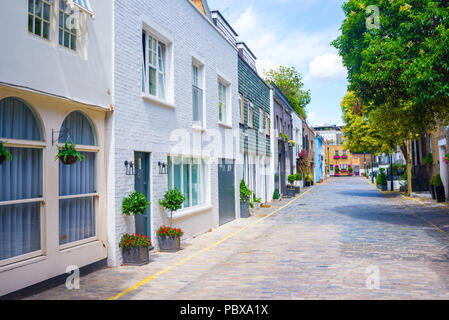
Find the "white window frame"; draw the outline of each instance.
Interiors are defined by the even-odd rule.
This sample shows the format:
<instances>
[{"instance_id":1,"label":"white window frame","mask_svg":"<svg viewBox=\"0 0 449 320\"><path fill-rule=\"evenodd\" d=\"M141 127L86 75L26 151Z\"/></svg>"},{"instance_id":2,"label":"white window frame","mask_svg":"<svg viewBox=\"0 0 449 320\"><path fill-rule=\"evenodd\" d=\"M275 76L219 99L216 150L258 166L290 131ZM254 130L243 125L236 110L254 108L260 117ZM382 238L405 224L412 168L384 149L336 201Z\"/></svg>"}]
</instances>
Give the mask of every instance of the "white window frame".
<instances>
[{"instance_id":1,"label":"white window frame","mask_svg":"<svg viewBox=\"0 0 449 320\"><path fill-rule=\"evenodd\" d=\"M145 55L141 58L146 57L144 62L142 58L142 68L144 68L144 87L143 93L147 96L156 98L163 101L167 101L167 61L168 47L166 43L158 37L151 32L145 29L142 29L142 33L145 34ZM156 70L155 89L156 94L151 94L149 88L150 66ZM160 96L159 90L160 86L159 81L159 75L162 74L163 81L163 85L164 97ZM150 63L150 52L156 56L156 63ZM150 47L150 40L154 40L156 47L154 52L153 46ZM159 53L160 49L162 57L159 57ZM162 52L162 45L164 49ZM162 67L159 65L162 64ZM162 68L162 71L159 69Z\"/></svg>"},{"instance_id":2,"label":"white window frame","mask_svg":"<svg viewBox=\"0 0 449 320\"><path fill-rule=\"evenodd\" d=\"M36 0L33 0L33 13L30 13L29 8L29 4L26 6L28 7L27 12L27 20L31 16L33 20L32 25L32 31L29 30L29 21L27 24L28 32L43 39L50 41L52 40L52 25L51 20L52 22L53 1L58 1L56 0L41 0L42 10L42 16L40 17L36 16L36 10L35 6L36 4ZM50 13L49 20L45 20L43 14L44 16L44 5L48 5L49 7ZM41 29L39 34L35 33L36 22L36 18L40 20L41 20ZM49 27L48 34L48 38L43 37L44 23L48 23Z\"/></svg>"},{"instance_id":3,"label":"white window frame","mask_svg":"<svg viewBox=\"0 0 449 320\"><path fill-rule=\"evenodd\" d=\"M208 193L209 187L208 189L207 168L207 164L205 159L201 157L190 156L176 155L168 155L168 157L172 159L169 162L167 158L167 163L171 163L171 168L169 167L166 169L170 170L170 175L171 181L169 181L169 186L174 189L174 158L180 158L181 160L180 164L181 168L181 172L180 176L181 180L181 193L183 193L184 187L184 169L185 159L188 159L189 171L189 198L187 199L189 202L189 206L185 207L184 202L182 205L182 209L189 209L201 207L208 205L209 201ZM203 199L204 203L199 203L193 207L192 204L192 169L192 165L194 161L199 162L200 168L198 172L198 179L199 183L204 182L202 189L200 184L200 190L203 189L204 191ZM200 202L200 195L198 192L198 202ZM201 167L204 163L204 167L201 171ZM204 177L202 171L203 171L204 169Z\"/></svg>"},{"instance_id":4,"label":"white window frame","mask_svg":"<svg viewBox=\"0 0 449 320\"><path fill-rule=\"evenodd\" d=\"M264 131L265 133L265 123L264 112L262 108L259 108L259 132L263 133Z\"/></svg>"},{"instance_id":5,"label":"white window frame","mask_svg":"<svg viewBox=\"0 0 449 320\"><path fill-rule=\"evenodd\" d=\"M240 124L244 124L244 113L245 115L244 108L244 98L243 94L239 93L239 97L240 117L239 115L240 119Z\"/></svg>"},{"instance_id":6,"label":"white window frame","mask_svg":"<svg viewBox=\"0 0 449 320\"><path fill-rule=\"evenodd\" d=\"M195 120L194 123L194 128L204 129L206 126L206 103L205 96L206 98L205 87L205 79L204 64L198 60L194 58L192 58L192 85L195 86L202 91L201 101L202 113L202 119L199 121L195 123ZM194 80L194 68L197 68L198 72L197 85L195 85ZM193 118L193 96L192 98L192 120Z\"/></svg>"},{"instance_id":7,"label":"white window frame","mask_svg":"<svg viewBox=\"0 0 449 320\"><path fill-rule=\"evenodd\" d=\"M254 110L254 105L252 101L250 100L248 100L248 121L247 123L248 127L253 128L254 124L253 122Z\"/></svg>"},{"instance_id":8,"label":"white window frame","mask_svg":"<svg viewBox=\"0 0 449 320\"><path fill-rule=\"evenodd\" d=\"M81 33L81 27L78 31L76 28L72 29L67 28L67 22L65 18L62 22L63 24L62 28L60 25L60 16L61 14L65 15L69 15L75 13L74 9L70 8L69 4L66 4L67 8L67 11L64 11L59 5L59 0L53 0L58 2L58 6L57 27L58 32L57 41L59 45L65 48L72 50L76 52L79 50ZM69 34L69 46L66 46L64 42L65 38L64 36L65 32ZM72 37L76 38L75 39L75 48L72 48ZM60 38L60 33L62 30L62 41ZM81 20L81 16L80 18L77 20ZM77 14L81 14L80 12Z\"/></svg>"}]
</instances>

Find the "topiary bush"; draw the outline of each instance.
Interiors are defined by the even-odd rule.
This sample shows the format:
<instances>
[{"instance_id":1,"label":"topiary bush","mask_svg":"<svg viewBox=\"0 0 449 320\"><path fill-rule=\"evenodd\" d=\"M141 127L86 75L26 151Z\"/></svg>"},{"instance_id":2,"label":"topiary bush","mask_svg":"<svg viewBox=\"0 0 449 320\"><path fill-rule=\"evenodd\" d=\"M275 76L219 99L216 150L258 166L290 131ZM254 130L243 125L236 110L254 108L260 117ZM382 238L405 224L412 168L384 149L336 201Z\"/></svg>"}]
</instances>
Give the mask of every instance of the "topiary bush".
<instances>
[{"instance_id":1,"label":"topiary bush","mask_svg":"<svg viewBox=\"0 0 449 320\"><path fill-rule=\"evenodd\" d=\"M143 194L136 191L134 191L127 197L123 198L122 203L122 213L129 216L132 215L139 215L143 214L150 203Z\"/></svg>"},{"instance_id":2,"label":"topiary bush","mask_svg":"<svg viewBox=\"0 0 449 320\"><path fill-rule=\"evenodd\" d=\"M173 189L169 190L165 193L163 198L159 200L159 204L163 207L170 211L170 225L171 227L173 212L178 210L182 208L182 204L185 202L186 198L176 187Z\"/></svg>"}]
</instances>

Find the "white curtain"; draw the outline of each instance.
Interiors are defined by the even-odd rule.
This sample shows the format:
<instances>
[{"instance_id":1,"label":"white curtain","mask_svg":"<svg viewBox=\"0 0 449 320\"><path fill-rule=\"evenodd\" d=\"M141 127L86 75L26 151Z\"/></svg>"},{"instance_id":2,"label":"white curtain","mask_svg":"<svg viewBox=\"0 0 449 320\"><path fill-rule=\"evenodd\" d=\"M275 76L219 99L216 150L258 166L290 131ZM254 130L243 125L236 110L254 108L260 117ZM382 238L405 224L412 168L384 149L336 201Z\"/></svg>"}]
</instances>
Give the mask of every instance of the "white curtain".
<instances>
[{"instance_id":1,"label":"white curtain","mask_svg":"<svg viewBox=\"0 0 449 320\"><path fill-rule=\"evenodd\" d=\"M40 224L40 202L17 204L2 205L2 202L38 198L43 197L42 184L42 150L29 148L11 148L6 148L12 155L12 162L4 161L0 166L0 260L2 260L36 251L41 248ZM32 110L21 100L10 97L0 101L0 138L9 139L42 140L41 128Z\"/></svg>"},{"instance_id":2,"label":"white curtain","mask_svg":"<svg viewBox=\"0 0 449 320\"><path fill-rule=\"evenodd\" d=\"M61 245L95 236L95 199L91 196L60 200L59 211L59 236ZM96 179L96 152L82 152L86 159L71 165L65 165L59 162L59 196L74 196L95 193L97 192ZM82 112L72 112L64 121L61 130L60 143L69 140L76 144L87 145L94 145L96 140L92 126L88 118Z\"/></svg>"}]
</instances>

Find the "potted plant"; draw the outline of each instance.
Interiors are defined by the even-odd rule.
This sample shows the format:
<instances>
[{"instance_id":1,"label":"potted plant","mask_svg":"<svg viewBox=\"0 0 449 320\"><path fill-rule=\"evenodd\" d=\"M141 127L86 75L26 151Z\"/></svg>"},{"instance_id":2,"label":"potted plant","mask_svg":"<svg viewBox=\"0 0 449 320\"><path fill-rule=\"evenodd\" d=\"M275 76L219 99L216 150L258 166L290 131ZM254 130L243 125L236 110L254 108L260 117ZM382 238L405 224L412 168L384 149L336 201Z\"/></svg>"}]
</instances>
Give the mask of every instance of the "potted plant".
<instances>
[{"instance_id":1,"label":"potted plant","mask_svg":"<svg viewBox=\"0 0 449 320\"><path fill-rule=\"evenodd\" d=\"M436 199L435 190L435 181L436 175L432 176L432 177L430 181L430 191L432 198L432 199Z\"/></svg>"},{"instance_id":2,"label":"potted plant","mask_svg":"<svg viewBox=\"0 0 449 320\"><path fill-rule=\"evenodd\" d=\"M249 214L250 200L252 192L245 183L246 182L242 179L241 178L240 185L240 217L243 218L248 218Z\"/></svg>"},{"instance_id":3,"label":"potted plant","mask_svg":"<svg viewBox=\"0 0 449 320\"><path fill-rule=\"evenodd\" d=\"M131 265L140 266L149 263L149 251L153 249L151 241L145 236L138 234L129 234L127 233L122 236L118 247L122 248L123 256L123 261L125 265Z\"/></svg>"},{"instance_id":4,"label":"potted plant","mask_svg":"<svg viewBox=\"0 0 449 320\"><path fill-rule=\"evenodd\" d=\"M295 188L294 183L296 179L296 175L291 175L293 174L289 175L288 175L287 179L288 179L289 184L287 184L287 197L289 197L290 198L295 196Z\"/></svg>"},{"instance_id":5,"label":"potted plant","mask_svg":"<svg viewBox=\"0 0 449 320\"><path fill-rule=\"evenodd\" d=\"M386 171L382 168L381 168L379 173L376 177L376 181L377 187L383 191L386 191L387 189L387 178L385 172Z\"/></svg>"},{"instance_id":6,"label":"potted plant","mask_svg":"<svg viewBox=\"0 0 449 320\"><path fill-rule=\"evenodd\" d=\"M335 156L334 154L333 159L340 159L340 156L336 155Z\"/></svg>"},{"instance_id":7,"label":"potted plant","mask_svg":"<svg viewBox=\"0 0 449 320\"><path fill-rule=\"evenodd\" d=\"M426 157L423 160L423 161L425 165L429 165L433 163L433 160L432 153L428 153Z\"/></svg>"},{"instance_id":8,"label":"potted plant","mask_svg":"<svg viewBox=\"0 0 449 320\"><path fill-rule=\"evenodd\" d=\"M443 161L447 166L449 163L449 153L446 153L442 160L443 160Z\"/></svg>"},{"instance_id":9,"label":"potted plant","mask_svg":"<svg viewBox=\"0 0 449 320\"><path fill-rule=\"evenodd\" d=\"M353 170L352 166L349 165L348 168L348 174L349 176L353 176Z\"/></svg>"},{"instance_id":10,"label":"potted plant","mask_svg":"<svg viewBox=\"0 0 449 320\"><path fill-rule=\"evenodd\" d=\"M10 162L12 161L12 157L11 153L7 150L6 149L4 145L4 142L0 141L0 164L1 164L6 160Z\"/></svg>"},{"instance_id":11,"label":"potted plant","mask_svg":"<svg viewBox=\"0 0 449 320\"><path fill-rule=\"evenodd\" d=\"M340 176L340 169L338 165L335 165L334 172L335 170L335 172L334 176L338 176L336 177Z\"/></svg>"},{"instance_id":12,"label":"potted plant","mask_svg":"<svg viewBox=\"0 0 449 320\"><path fill-rule=\"evenodd\" d=\"M174 252L180 250L181 246L180 245L180 239L185 233L179 228L174 228L170 226L166 226L164 225L159 228L156 233L158 240L160 251L167 252Z\"/></svg>"},{"instance_id":13,"label":"potted plant","mask_svg":"<svg viewBox=\"0 0 449 320\"><path fill-rule=\"evenodd\" d=\"M181 208L183 203L185 202L186 198L177 188L169 190L165 193L163 198L159 200L159 204L170 212L170 226L168 227L164 226L160 227L157 233L159 247L161 251L167 251L171 252L175 251L180 250L180 237L185 233L180 229L172 228L173 213Z\"/></svg>"},{"instance_id":14,"label":"potted plant","mask_svg":"<svg viewBox=\"0 0 449 320\"><path fill-rule=\"evenodd\" d=\"M252 193L252 197L250 197L250 198L249 204L252 210L253 208L254 210L256 202L258 204L262 203L261 202L261 198L257 198L256 194L254 193Z\"/></svg>"},{"instance_id":15,"label":"potted plant","mask_svg":"<svg viewBox=\"0 0 449 320\"><path fill-rule=\"evenodd\" d=\"M71 165L79 161L82 161L86 159L86 157L74 148L77 146L70 141L66 141L63 146L59 151L55 158L55 160L60 160L63 164L67 165Z\"/></svg>"},{"instance_id":16,"label":"potted plant","mask_svg":"<svg viewBox=\"0 0 449 320\"><path fill-rule=\"evenodd\" d=\"M298 194L300 193L300 186L299 181L303 180L302 179L302 175L300 173L296 173L295 176L295 193Z\"/></svg>"},{"instance_id":17,"label":"potted plant","mask_svg":"<svg viewBox=\"0 0 449 320\"><path fill-rule=\"evenodd\" d=\"M443 183L441 179L440 174L437 174L433 179L433 183L435 190L435 194L437 202L444 202L445 200L445 192Z\"/></svg>"},{"instance_id":18,"label":"potted plant","mask_svg":"<svg viewBox=\"0 0 449 320\"><path fill-rule=\"evenodd\" d=\"M133 191L128 197L124 197L122 201L122 213L129 216L132 215L139 215L143 214L150 203L143 194L136 191Z\"/></svg>"},{"instance_id":19,"label":"potted plant","mask_svg":"<svg viewBox=\"0 0 449 320\"><path fill-rule=\"evenodd\" d=\"M281 198L280 197L279 190L277 189L275 189L273 193L273 200L277 200Z\"/></svg>"}]
</instances>

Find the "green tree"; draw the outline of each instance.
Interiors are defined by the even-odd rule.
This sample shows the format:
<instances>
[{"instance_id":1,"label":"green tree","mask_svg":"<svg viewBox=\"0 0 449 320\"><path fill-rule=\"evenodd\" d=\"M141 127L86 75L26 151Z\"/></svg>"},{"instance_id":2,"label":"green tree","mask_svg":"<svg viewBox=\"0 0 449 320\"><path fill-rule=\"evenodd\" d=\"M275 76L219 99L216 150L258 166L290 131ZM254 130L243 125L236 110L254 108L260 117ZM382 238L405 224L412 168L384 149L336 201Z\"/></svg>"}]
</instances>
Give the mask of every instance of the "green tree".
<instances>
[{"instance_id":1,"label":"green tree","mask_svg":"<svg viewBox=\"0 0 449 320\"><path fill-rule=\"evenodd\" d=\"M306 117L306 106L310 103L311 99L311 95L309 90L304 89L304 84L302 81L302 75L293 67L289 67L281 66L276 69L271 69L267 71L264 71L264 78L266 83L269 84L274 83L282 92L286 97L293 108L297 113L305 119Z\"/></svg>"}]
</instances>

